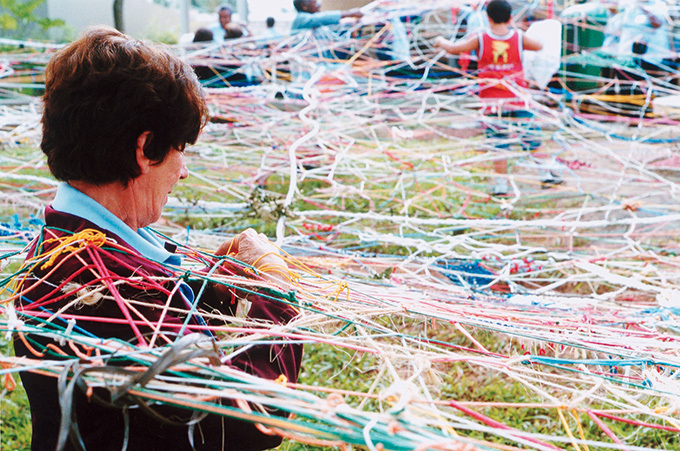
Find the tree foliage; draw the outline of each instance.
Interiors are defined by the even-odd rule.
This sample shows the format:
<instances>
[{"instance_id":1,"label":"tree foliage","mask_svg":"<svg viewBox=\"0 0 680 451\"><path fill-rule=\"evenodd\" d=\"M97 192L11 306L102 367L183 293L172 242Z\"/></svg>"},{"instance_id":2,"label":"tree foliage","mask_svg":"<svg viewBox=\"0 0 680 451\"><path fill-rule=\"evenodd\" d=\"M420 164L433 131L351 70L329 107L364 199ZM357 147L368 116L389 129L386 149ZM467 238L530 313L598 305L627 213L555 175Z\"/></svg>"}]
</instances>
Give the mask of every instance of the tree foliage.
<instances>
[{"instance_id":1,"label":"tree foliage","mask_svg":"<svg viewBox=\"0 0 680 451\"><path fill-rule=\"evenodd\" d=\"M37 15L36 10L46 0L0 0L0 30L2 35L19 39L28 39L33 38L40 39L44 39L48 37L48 30L53 27L59 27L65 25L64 21L59 19L51 19Z\"/></svg>"}]
</instances>

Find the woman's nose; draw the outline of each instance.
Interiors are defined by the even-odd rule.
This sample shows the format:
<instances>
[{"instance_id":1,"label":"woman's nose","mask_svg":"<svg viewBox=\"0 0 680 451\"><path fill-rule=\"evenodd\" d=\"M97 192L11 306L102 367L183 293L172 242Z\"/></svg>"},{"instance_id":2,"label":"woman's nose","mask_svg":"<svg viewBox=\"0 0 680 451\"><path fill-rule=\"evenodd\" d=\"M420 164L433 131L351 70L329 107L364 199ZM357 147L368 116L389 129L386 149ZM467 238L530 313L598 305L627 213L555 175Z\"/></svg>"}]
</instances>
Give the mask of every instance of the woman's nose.
<instances>
[{"instance_id":1,"label":"woman's nose","mask_svg":"<svg viewBox=\"0 0 680 451\"><path fill-rule=\"evenodd\" d=\"M180 173L180 180L186 179L189 175L188 169L185 163L184 158L182 155L182 163Z\"/></svg>"}]
</instances>

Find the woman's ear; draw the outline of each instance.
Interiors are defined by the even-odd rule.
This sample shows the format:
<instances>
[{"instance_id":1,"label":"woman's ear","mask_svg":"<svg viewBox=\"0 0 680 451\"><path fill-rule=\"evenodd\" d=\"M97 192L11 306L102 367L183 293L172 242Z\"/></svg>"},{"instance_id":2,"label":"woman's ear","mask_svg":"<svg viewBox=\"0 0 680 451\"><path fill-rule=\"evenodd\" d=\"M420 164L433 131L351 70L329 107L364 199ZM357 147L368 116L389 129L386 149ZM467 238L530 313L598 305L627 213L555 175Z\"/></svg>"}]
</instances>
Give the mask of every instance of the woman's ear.
<instances>
[{"instance_id":1,"label":"woman's ear","mask_svg":"<svg viewBox=\"0 0 680 451\"><path fill-rule=\"evenodd\" d=\"M137 138L136 155L137 163L140 169L140 173L143 174L148 172L150 167L154 162L145 156L144 150L145 146L151 141L153 135L151 131L145 131Z\"/></svg>"}]
</instances>

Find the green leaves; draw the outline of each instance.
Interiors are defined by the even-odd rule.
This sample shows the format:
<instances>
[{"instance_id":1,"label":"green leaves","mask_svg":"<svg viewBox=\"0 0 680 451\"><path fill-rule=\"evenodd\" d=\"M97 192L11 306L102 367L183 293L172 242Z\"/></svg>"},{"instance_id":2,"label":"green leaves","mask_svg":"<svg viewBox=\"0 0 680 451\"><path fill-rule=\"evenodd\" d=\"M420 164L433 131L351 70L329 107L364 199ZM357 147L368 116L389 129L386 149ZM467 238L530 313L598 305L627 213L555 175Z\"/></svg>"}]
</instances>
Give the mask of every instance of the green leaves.
<instances>
[{"instance_id":1,"label":"green leaves","mask_svg":"<svg viewBox=\"0 0 680 451\"><path fill-rule=\"evenodd\" d=\"M36 14L37 8L44 3L45 0L0 0L0 30L4 36L10 36L18 39L39 38L43 38L47 37L47 29L54 27L65 26L65 21L58 19L52 19L40 16Z\"/></svg>"},{"instance_id":2,"label":"green leaves","mask_svg":"<svg viewBox=\"0 0 680 451\"><path fill-rule=\"evenodd\" d=\"M13 16L4 12L3 14L0 14L0 28L3 30L16 30L18 27L18 23L17 19Z\"/></svg>"}]
</instances>

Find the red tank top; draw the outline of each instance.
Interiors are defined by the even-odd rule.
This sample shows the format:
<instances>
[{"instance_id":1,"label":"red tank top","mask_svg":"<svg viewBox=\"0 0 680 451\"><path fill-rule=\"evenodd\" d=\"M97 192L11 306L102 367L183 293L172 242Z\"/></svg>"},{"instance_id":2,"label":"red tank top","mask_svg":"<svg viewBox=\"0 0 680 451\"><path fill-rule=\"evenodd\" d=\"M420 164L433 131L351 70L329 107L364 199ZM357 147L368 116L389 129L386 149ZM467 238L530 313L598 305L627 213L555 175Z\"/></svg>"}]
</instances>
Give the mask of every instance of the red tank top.
<instances>
[{"instance_id":1,"label":"red tank top","mask_svg":"<svg viewBox=\"0 0 680 451\"><path fill-rule=\"evenodd\" d=\"M489 79L502 80L522 86L527 86L524 77L522 61L522 36L518 31L512 30L507 35L500 37L491 34L487 31L480 33L479 44L478 77L483 80L479 94L481 98L513 98L517 96L501 82Z\"/></svg>"}]
</instances>

